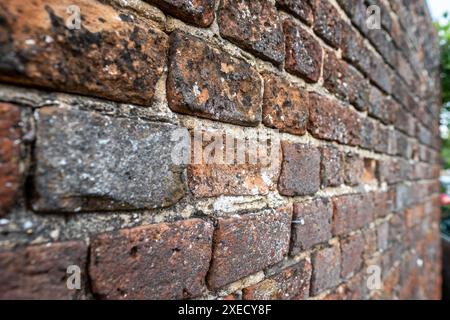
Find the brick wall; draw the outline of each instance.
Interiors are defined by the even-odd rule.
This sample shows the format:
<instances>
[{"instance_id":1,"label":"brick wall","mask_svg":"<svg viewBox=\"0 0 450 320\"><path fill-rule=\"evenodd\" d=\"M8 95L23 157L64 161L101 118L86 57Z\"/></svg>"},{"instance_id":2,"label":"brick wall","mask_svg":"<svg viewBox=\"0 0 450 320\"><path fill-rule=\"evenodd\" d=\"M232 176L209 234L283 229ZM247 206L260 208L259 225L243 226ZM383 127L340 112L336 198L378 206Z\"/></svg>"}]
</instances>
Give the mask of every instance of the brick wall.
<instances>
[{"instance_id":1,"label":"brick wall","mask_svg":"<svg viewBox=\"0 0 450 320\"><path fill-rule=\"evenodd\" d=\"M440 298L439 191L439 55L436 36L424 1L346 0L196 0L100 0L1 0L0 11L0 298L127 299L180 299L191 298L236 299L436 299ZM381 14L380 29L369 29L366 21L366 8L377 4ZM68 266L80 267L80 290L66 287L73 279ZM261 161L263 137L267 135L272 155L268 162ZM231 161L223 161L221 152L231 146ZM76 26L77 7L82 18ZM174 156L179 148L186 157Z\"/></svg>"}]
</instances>

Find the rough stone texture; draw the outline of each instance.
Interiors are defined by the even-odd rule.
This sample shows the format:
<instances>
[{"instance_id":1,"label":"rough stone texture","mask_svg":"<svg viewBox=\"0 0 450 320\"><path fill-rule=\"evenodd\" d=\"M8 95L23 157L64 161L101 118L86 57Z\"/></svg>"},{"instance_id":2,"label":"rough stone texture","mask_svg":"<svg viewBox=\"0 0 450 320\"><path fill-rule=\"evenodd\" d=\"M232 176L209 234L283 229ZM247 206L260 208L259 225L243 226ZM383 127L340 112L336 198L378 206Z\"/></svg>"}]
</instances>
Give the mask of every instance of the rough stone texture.
<instances>
[{"instance_id":1,"label":"rough stone texture","mask_svg":"<svg viewBox=\"0 0 450 320\"><path fill-rule=\"evenodd\" d=\"M28 300L43 299L72 299L83 298L87 274L85 272L87 257L87 247L85 243L80 241L72 241L58 243L21 247L8 251L0 251L0 299L24 299ZM78 266L81 271L81 289L68 289L67 284L68 277L73 273L67 273L68 266Z\"/></svg>"},{"instance_id":2,"label":"rough stone texture","mask_svg":"<svg viewBox=\"0 0 450 320\"><path fill-rule=\"evenodd\" d=\"M295 203L294 206L292 222L293 222L291 240L291 244L290 255L296 255L316 245L328 241L332 236L331 232L333 209L331 201L325 198L321 198L319 199L311 200L300 203Z\"/></svg>"},{"instance_id":3,"label":"rough stone texture","mask_svg":"<svg viewBox=\"0 0 450 320\"><path fill-rule=\"evenodd\" d=\"M181 174L183 168L172 162L171 153L176 143L170 137L178 127L173 125L120 118L115 118L92 112L46 107L39 110L37 116L37 139L35 149L35 154L37 161L34 174L34 188L37 195L32 207L38 211L81 211L154 208L168 206L178 201L184 194Z\"/></svg>"},{"instance_id":4,"label":"rough stone texture","mask_svg":"<svg viewBox=\"0 0 450 320\"><path fill-rule=\"evenodd\" d=\"M283 28L285 36L286 54L285 63L285 67L288 72L301 77L310 82L317 82L320 75L322 63L322 49L318 41L302 27L289 18L286 18L283 22Z\"/></svg>"},{"instance_id":5,"label":"rough stone texture","mask_svg":"<svg viewBox=\"0 0 450 320\"><path fill-rule=\"evenodd\" d=\"M298 18L309 25L311 25L313 21L313 12L309 2L309 0L276 0L277 5L281 8L291 13Z\"/></svg>"},{"instance_id":6,"label":"rough stone texture","mask_svg":"<svg viewBox=\"0 0 450 320\"><path fill-rule=\"evenodd\" d=\"M364 239L361 233L350 236L342 240L340 245L341 249L341 277L348 278L355 273L361 268L364 248Z\"/></svg>"},{"instance_id":7,"label":"rough stone texture","mask_svg":"<svg viewBox=\"0 0 450 320\"><path fill-rule=\"evenodd\" d=\"M186 0L144 0L149 3L157 6L171 15L180 19L188 23L201 27L206 27L210 25L214 20L214 11L216 0L198 0L194 1Z\"/></svg>"},{"instance_id":8,"label":"rough stone texture","mask_svg":"<svg viewBox=\"0 0 450 320\"><path fill-rule=\"evenodd\" d=\"M0 79L3 81L44 87L52 89L92 95L123 102L147 105L151 105L155 91L155 86L166 64L167 36L150 24L126 11L117 11L111 7L95 1L81 0L39 0L31 2L22 2L11 0L4 0L0 9L0 17L3 22L0 27L0 34L5 35L0 37ZM71 30L65 26L70 17L66 10L71 5L78 6L83 17L79 29Z\"/></svg>"},{"instance_id":9,"label":"rough stone texture","mask_svg":"<svg viewBox=\"0 0 450 320\"><path fill-rule=\"evenodd\" d=\"M320 187L320 152L317 148L307 145L292 143L286 141L282 141L283 159L278 186L280 194L287 196L295 196L310 195L316 193Z\"/></svg>"},{"instance_id":10,"label":"rough stone texture","mask_svg":"<svg viewBox=\"0 0 450 320\"><path fill-rule=\"evenodd\" d=\"M350 145L358 145L360 141L361 125L361 120L358 114L354 111L341 105L337 102L331 99L316 93L309 94L310 106L309 112L310 116L308 128L312 135L320 139L331 140Z\"/></svg>"},{"instance_id":11,"label":"rough stone texture","mask_svg":"<svg viewBox=\"0 0 450 320\"><path fill-rule=\"evenodd\" d=\"M361 181L364 173L364 161L359 155L352 153L346 153L344 160L344 183L350 186L354 186L359 185Z\"/></svg>"},{"instance_id":12,"label":"rough stone texture","mask_svg":"<svg viewBox=\"0 0 450 320\"><path fill-rule=\"evenodd\" d=\"M264 90L262 116L264 124L269 127L278 129L281 131L299 135L305 134L309 117L309 112L308 108L309 104L308 94L306 91L291 85L288 81L281 78L273 74L267 73L263 75L264 83Z\"/></svg>"},{"instance_id":13,"label":"rough stone texture","mask_svg":"<svg viewBox=\"0 0 450 320\"><path fill-rule=\"evenodd\" d=\"M22 178L21 176L19 160L21 155L20 144L20 140L22 136L22 131L20 126L21 116L21 112L19 107L15 105L7 103L0 103L0 216L7 213L16 200Z\"/></svg>"},{"instance_id":14,"label":"rough stone texture","mask_svg":"<svg viewBox=\"0 0 450 320\"><path fill-rule=\"evenodd\" d=\"M191 219L183 221L144 226L99 235L93 239L92 244L89 270L93 292L103 299L176 299L196 297L201 294L204 287L204 279L208 270L209 263L211 256L211 247L213 228L211 224L199 219Z\"/></svg>"},{"instance_id":15,"label":"rough stone texture","mask_svg":"<svg viewBox=\"0 0 450 320\"><path fill-rule=\"evenodd\" d=\"M303 300L309 298L310 282L312 268L311 263L305 259L292 266L284 269L278 273L253 286L248 287L243 290L243 300Z\"/></svg>"},{"instance_id":16,"label":"rough stone texture","mask_svg":"<svg viewBox=\"0 0 450 320\"><path fill-rule=\"evenodd\" d=\"M254 126L261 122L261 90L262 82L260 77L252 67L243 61L233 58L227 54L209 46L198 38L185 34L180 31L176 31L170 35L171 40L169 71L167 83L167 92L169 105L174 111L231 123Z\"/></svg>"},{"instance_id":17,"label":"rough stone texture","mask_svg":"<svg viewBox=\"0 0 450 320\"><path fill-rule=\"evenodd\" d=\"M220 30L220 34L234 43L262 58L273 62L278 65L284 61L284 39L282 27L276 9L270 1L262 0L221 0L219 10L218 22Z\"/></svg>"},{"instance_id":18,"label":"rough stone texture","mask_svg":"<svg viewBox=\"0 0 450 320\"><path fill-rule=\"evenodd\" d=\"M332 245L334 246L327 247L314 252L312 255L312 263L313 269L311 281L311 294L316 295L323 291L333 287L339 284L340 278L340 250L338 245Z\"/></svg>"},{"instance_id":19,"label":"rough stone texture","mask_svg":"<svg viewBox=\"0 0 450 320\"><path fill-rule=\"evenodd\" d=\"M350 232L358 228L363 226L365 221L364 216L369 213L362 210L363 206L362 202L363 200L361 195L355 194L357 195L346 195L334 198L333 203L334 208L333 211L333 225L332 229L334 235L342 235Z\"/></svg>"},{"instance_id":20,"label":"rough stone texture","mask_svg":"<svg viewBox=\"0 0 450 320\"><path fill-rule=\"evenodd\" d=\"M312 5L314 13L314 21L313 28L315 32L323 38L325 42L332 46L336 48L340 45L342 33L341 28L342 21L338 12L334 6L327 0L310 0Z\"/></svg>"},{"instance_id":21,"label":"rough stone texture","mask_svg":"<svg viewBox=\"0 0 450 320\"><path fill-rule=\"evenodd\" d=\"M292 214L291 210L287 208L267 210L258 213L232 217L233 218L219 218L217 228L214 233L213 246L213 253L211 265L208 276L208 286L211 288L219 288L225 285L256 272L283 259L284 255L288 253L289 245L290 229ZM244 265L241 261L247 261Z\"/></svg>"}]
</instances>

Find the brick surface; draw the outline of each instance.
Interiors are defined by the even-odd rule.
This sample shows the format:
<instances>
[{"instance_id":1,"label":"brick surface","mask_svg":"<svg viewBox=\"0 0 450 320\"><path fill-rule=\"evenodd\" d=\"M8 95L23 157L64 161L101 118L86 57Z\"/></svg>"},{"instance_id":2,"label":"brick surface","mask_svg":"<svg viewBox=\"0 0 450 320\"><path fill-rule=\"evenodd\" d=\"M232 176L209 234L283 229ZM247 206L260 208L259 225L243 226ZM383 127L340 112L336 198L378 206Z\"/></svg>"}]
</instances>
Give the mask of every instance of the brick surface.
<instances>
[{"instance_id":1,"label":"brick surface","mask_svg":"<svg viewBox=\"0 0 450 320\"><path fill-rule=\"evenodd\" d=\"M315 245L328 241L331 237L332 220L333 210L331 200L324 198L312 200L294 204L291 241L291 247L290 251L291 255L296 255L305 250L309 249Z\"/></svg>"},{"instance_id":2,"label":"brick surface","mask_svg":"<svg viewBox=\"0 0 450 320\"><path fill-rule=\"evenodd\" d=\"M20 160L21 152L19 143L22 136L22 131L20 126L21 116L21 112L19 107L15 105L7 103L0 103L0 216L7 213L16 200L22 178L20 170Z\"/></svg>"},{"instance_id":3,"label":"brick surface","mask_svg":"<svg viewBox=\"0 0 450 320\"><path fill-rule=\"evenodd\" d=\"M253 214L249 214L228 218L219 218L217 228L214 234L214 238L213 253L211 265L208 275L208 286L211 288L218 288L256 272L283 259L283 257L288 251L289 245L290 229L292 213L290 209L282 208L284 209L268 210ZM247 263L242 263L242 261L247 261Z\"/></svg>"},{"instance_id":4,"label":"brick surface","mask_svg":"<svg viewBox=\"0 0 450 320\"><path fill-rule=\"evenodd\" d=\"M313 27L314 31L318 34L330 45L336 48L340 45L342 34L341 28L342 21L339 14L337 10L329 1L315 0L311 0L312 5L314 13L314 22Z\"/></svg>"},{"instance_id":5,"label":"brick surface","mask_svg":"<svg viewBox=\"0 0 450 320\"><path fill-rule=\"evenodd\" d=\"M309 1L307 0L276 0L277 5L281 8L287 11L303 21L309 25L311 25L313 21L313 12Z\"/></svg>"},{"instance_id":6,"label":"brick surface","mask_svg":"<svg viewBox=\"0 0 450 320\"><path fill-rule=\"evenodd\" d=\"M83 298L87 276L85 272L88 251L85 243L80 241L73 241L69 242L65 242L30 246L26 247L19 247L10 251L0 251L0 299L33 299L74 299ZM78 266L81 272L80 275L81 285L81 289L68 289L67 284L68 278L71 274L67 273L68 266Z\"/></svg>"},{"instance_id":7,"label":"brick surface","mask_svg":"<svg viewBox=\"0 0 450 320\"><path fill-rule=\"evenodd\" d=\"M357 272L361 268L363 260L362 261L364 248L365 245L363 235L360 233L358 233L341 240L340 246L341 250L341 277L347 279Z\"/></svg>"},{"instance_id":8,"label":"brick surface","mask_svg":"<svg viewBox=\"0 0 450 320\"><path fill-rule=\"evenodd\" d=\"M222 0L219 9L219 14L218 21L221 35L226 38L247 50L262 58L273 62L278 65L284 61L284 37L281 23L274 5L270 1L260 0Z\"/></svg>"},{"instance_id":9,"label":"brick surface","mask_svg":"<svg viewBox=\"0 0 450 320\"><path fill-rule=\"evenodd\" d=\"M324 248L317 251L312 254L312 261L313 269L311 281L311 295L313 296L318 294L326 290L334 287L339 284L340 280L340 250L338 245L334 245L329 247Z\"/></svg>"},{"instance_id":10,"label":"brick surface","mask_svg":"<svg viewBox=\"0 0 450 320\"><path fill-rule=\"evenodd\" d=\"M214 20L214 11L216 0L201 0L197 1L181 0L146 0L146 2L156 5L164 11L188 23L198 26L202 27L206 27L210 25Z\"/></svg>"},{"instance_id":11,"label":"brick surface","mask_svg":"<svg viewBox=\"0 0 450 320\"><path fill-rule=\"evenodd\" d=\"M287 81L273 74L266 73L263 77L264 81L263 111L262 115L264 124L269 127L278 129L281 131L298 135L302 135L306 132L309 116L309 112L308 108L309 104L308 94L306 91L292 85Z\"/></svg>"},{"instance_id":12,"label":"brick surface","mask_svg":"<svg viewBox=\"0 0 450 320\"><path fill-rule=\"evenodd\" d=\"M344 183L344 175L345 171L344 155L340 150L333 146L327 146L321 148L321 183L322 187L335 187L339 186Z\"/></svg>"},{"instance_id":13,"label":"brick surface","mask_svg":"<svg viewBox=\"0 0 450 320\"><path fill-rule=\"evenodd\" d=\"M213 225L198 219L189 219L189 220L172 223L164 223L121 230L99 235L93 239L92 244L89 270L93 292L104 299L177 299L195 297L201 294L204 287L204 281L208 268L211 255L211 246L213 230Z\"/></svg>"},{"instance_id":14,"label":"brick surface","mask_svg":"<svg viewBox=\"0 0 450 320\"><path fill-rule=\"evenodd\" d=\"M358 155L353 153L347 153L344 157L344 183L350 186L355 186L361 183L363 177L364 171L364 159Z\"/></svg>"},{"instance_id":15,"label":"brick surface","mask_svg":"<svg viewBox=\"0 0 450 320\"><path fill-rule=\"evenodd\" d=\"M256 71L243 61L233 58L227 54L209 46L198 38L185 34L180 31L175 31L171 36L171 42L169 70L167 82L167 91L169 106L174 111L226 122L252 126L257 125L261 120L261 104L262 100L261 91L262 81Z\"/></svg>"},{"instance_id":16,"label":"brick surface","mask_svg":"<svg viewBox=\"0 0 450 320\"><path fill-rule=\"evenodd\" d=\"M243 300L303 300L309 298L310 282L312 268L311 263L305 259L292 266L284 269L280 272L255 285L243 289Z\"/></svg>"},{"instance_id":17,"label":"brick surface","mask_svg":"<svg viewBox=\"0 0 450 320\"><path fill-rule=\"evenodd\" d=\"M363 216L368 213L361 210L362 204L363 199L361 195L357 194L353 194L351 195L346 195L333 198L333 222L332 231L334 235L342 235L350 232L362 226L361 221L365 221L359 216Z\"/></svg>"},{"instance_id":18,"label":"brick surface","mask_svg":"<svg viewBox=\"0 0 450 320\"><path fill-rule=\"evenodd\" d=\"M37 139L35 148L36 164L34 174L34 189L36 194L33 208L38 211L81 211L154 208L168 206L178 201L184 194L181 174L183 168L173 163L171 156L175 143L170 137L178 127L173 125L121 118L115 118L92 112L47 107L39 109L37 124Z\"/></svg>"},{"instance_id":19,"label":"brick surface","mask_svg":"<svg viewBox=\"0 0 450 320\"><path fill-rule=\"evenodd\" d=\"M346 144L353 145L358 145L360 142L361 124L361 120L358 114L354 111L341 105L336 101L318 94L312 92L309 96L310 102L310 118L308 126L310 133L317 138L322 139L335 141Z\"/></svg>"},{"instance_id":20,"label":"brick surface","mask_svg":"<svg viewBox=\"0 0 450 320\"><path fill-rule=\"evenodd\" d=\"M296 144L285 141L282 142L283 160L281 167L281 172L278 187L279 191L282 195L291 196L309 195L317 192L320 187L320 151L316 148L308 145Z\"/></svg>"},{"instance_id":21,"label":"brick surface","mask_svg":"<svg viewBox=\"0 0 450 320\"><path fill-rule=\"evenodd\" d=\"M318 41L302 27L289 18L288 18L283 21L283 28L285 36L286 53L285 62L285 67L288 72L301 77L310 82L317 82L320 76L322 61L322 49Z\"/></svg>"},{"instance_id":22,"label":"brick surface","mask_svg":"<svg viewBox=\"0 0 450 320\"><path fill-rule=\"evenodd\" d=\"M167 36L161 31L129 12L120 12L107 5L87 0L41 0L30 3L10 0L3 2L0 12L3 21L0 30L3 34L9 34L8 41L1 46L9 53L0 55L0 77L2 81L33 85L47 88L97 96L122 102L151 105L155 90L155 86L166 64ZM78 6L83 17L79 30L70 30L65 23L71 18L66 11L70 5Z\"/></svg>"}]
</instances>

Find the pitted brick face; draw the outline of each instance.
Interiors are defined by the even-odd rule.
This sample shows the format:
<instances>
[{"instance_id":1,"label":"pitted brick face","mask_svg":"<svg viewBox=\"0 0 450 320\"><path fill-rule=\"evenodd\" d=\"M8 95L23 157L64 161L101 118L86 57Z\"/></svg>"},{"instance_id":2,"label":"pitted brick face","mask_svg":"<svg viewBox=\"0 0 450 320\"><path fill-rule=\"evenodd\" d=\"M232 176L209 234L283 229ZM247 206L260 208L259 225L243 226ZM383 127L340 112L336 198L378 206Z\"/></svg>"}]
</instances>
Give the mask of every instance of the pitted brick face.
<instances>
[{"instance_id":1,"label":"pitted brick face","mask_svg":"<svg viewBox=\"0 0 450 320\"><path fill-rule=\"evenodd\" d=\"M198 0L194 1L190 0L146 0L147 3L153 4L172 15L188 23L201 27L207 27L213 22L214 18L214 9L216 0Z\"/></svg>"},{"instance_id":2,"label":"pitted brick face","mask_svg":"<svg viewBox=\"0 0 450 320\"><path fill-rule=\"evenodd\" d=\"M169 106L175 111L226 122L250 126L256 126L261 120L261 91L262 81L257 72L248 64L210 46L200 39L176 30L171 36L170 62L167 85Z\"/></svg>"},{"instance_id":3,"label":"pitted brick face","mask_svg":"<svg viewBox=\"0 0 450 320\"><path fill-rule=\"evenodd\" d=\"M291 13L296 17L297 17L309 25L311 25L313 21L313 13L309 0L276 0L277 5L281 8Z\"/></svg>"},{"instance_id":4,"label":"pitted brick face","mask_svg":"<svg viewBox=\"0 0 450 320\"><path fill-rule=\"evenodd\" d=\"M128 103L151 105L157 81L161 76L167 60L166 55L168 44L167 35L128 11L117 11L111 7L95 1L81 0L40 0L31 2L8 0L3 2L0 8L0 16L4 22L0 26L1 33L9 36L2 39L0 61L0 79L4 81L38 86L50 89L85 94ZM80 23L80 29L70 30L66 25L68 18L67 8L72 5L78 6L83 18Z\"/></svg>"},{"instance_id":5,"label":"pitted brick face","mask_svg":"<svg viewBox=\"0 0 450 320\"><path fill-rule=\"evenodd\" d=\"M282 27L276 10L270 1L262 0L222 0L220 4L218 21L221 35L226 38L263 59L269 60L277 64L284 62L284 40Z\"/></svg>"}]
</instances>

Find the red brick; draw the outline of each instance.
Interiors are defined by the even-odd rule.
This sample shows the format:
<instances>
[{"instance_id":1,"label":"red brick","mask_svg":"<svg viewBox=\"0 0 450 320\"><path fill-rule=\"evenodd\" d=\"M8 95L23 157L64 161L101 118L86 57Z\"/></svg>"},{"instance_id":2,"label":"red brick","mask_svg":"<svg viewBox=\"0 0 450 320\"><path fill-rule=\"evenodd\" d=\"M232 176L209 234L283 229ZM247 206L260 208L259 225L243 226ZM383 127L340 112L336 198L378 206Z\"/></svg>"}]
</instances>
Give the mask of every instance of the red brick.
<instances>
[{"instance_id":1,"label":"red brick","mask_svg":"<svg viewBox=\"0 0 450 320\"><path fill-rule=\"evenodd\" d=\"M166 65L167 37L164 33L130 12L118 11L107 5L87 0L38 0L30 3L11 0L5 0L0 11L0 16L6 19L0 28L0 33L9 34L8 42L3 47L8 48L1 58L0 77L2 81L45 87L51 89L97 96L121 102L151 105L155 91L155 87ZM70 15L66 11L70 5L78 6L82 15L81 30L70 30L65 23Z\"/></svg>"},{"instance_id":2,"label":"red brick","mask_svg":"<svg viewBox=\"0 0 450 320\"><path fill-rule=\"evenodd\" d=\"M320 76L322 61L322 49L318 41L302 27L294 22L292 19L287 18L283 22L283 28L285 36L286 55L285 58L285 67L287 71L304 79L309 82L317 82Z\"/></svg>"},{"instance_id":3,"label":"red brick","mask_svg":"<svg viewBox=\"0 0 450 320\"><path fill-rule=\"evenodd\" d=\"M332 230L334 235L342 235L350 232L358 228L362 227L362 221L367 220L362 218L366 213L361 210L363 198L360 194L352 194L350 195L346 195L333 198L333 226Z\"/></svg>"},{"instance_id":4,"label":"red brick","mask_svg":"<svg viewBox=\"0 0 450 320\"><path fill-rule=\"evenodd\" d=\"M363 259L362 259L365 246L364 239L361 233L358 233L341 240L340 249L341 247L341 277L348 279L354 274L359 271L362 265Z\"/></svg>"},{"instance_id":5,"label":"red brick","mask_svg":"<svg viewBox=\"0 0 450 320\"><path fill-rule=\"evenodd\" d=\"M315 33L322 37L324 41L335 48L338 48L341 42L342 32L342 21L339 13L335 7L327 0L311 0L311 2L314 14L314 20L313 29Z\"/></svg>"},{"instance_id":6,"label":"red brick","mask_svg":"<svg viewBox=\"0 0 450 320\"><path fill-rule=\"evenodd\" d=\"M267 210L253 214L248 214L226 218L218 218L217 227L214 234L213 255L208 277L208 287L216 289L261 270L282 260L288 251L289 247L290 230L292 213L290 209L283 208L274 210Z\"/></svg>"},{"instance_id":7,"label":"red brick","mask_svg":"<svg viewBox=\"0 0 450 320\"><path fill-rule=\"evenodd\" d=\"M316 193L320 187L320 151L315 147L307 145L282 141L283 159L281 167L281 172L278 185L279 192L283 195L288 196L293 196L310 195Z\"/></svg>"},{"instance_id":8,"label":"red brick","mask_svg":"<svg viewBox=\"0 0 450 320\"><path fill-rule=\"evenodd\" d=\"M261 282L252 286L243 289L243 300L303 300L309 298L310 282L312 268L311 263L305 259L294 265L284 269L278 273L265 279Z\"/></svg>"},{"instance_id":9,"label":"red brick","mask_svg":"<svg viewBox=\"0 0 450 320\"><path fill-rule=\"evenodd\" d=\"M313 269L311 281L311 295L314 296L326 290L334 287L338 285L340 281L340 250L338 245L332 245L334 246L327 247L314 252L312 255L312 261Z\"/></svg>"},{"instance_id":10,"label":"red brick","mask_svg":"<svg viewBox=\"0 0 450 320\"><path fill-rule=\"evenodd\" d=\"M346 153L344 160L344 183L350 186L355 186L360 184L363 177L364 171L364 159L358 155L353 153Z\"/></svg>"},{"instance_id":11,"label":"red brick","mask_svg":"<svg viewBox=\"0 0 450 320\"><path fill-rule=\"evenodd\" d=\"M331 52L328 52L325 57L323 74L324 80L324 86L338 97L347 101L360 110L366 110L369 99L369 82L354 68L343 61L337 59L335 54Z\"/></svg>"},{"instance_id":12,"label":"red brick","mask_svg":"<svg viewBox=\"0 0 450 320\"><path fill-rule=\"evenodd\" d=\"M294 204L292 227L291 245L290 254L295 255L299 254L301 251L309 249L315 245L328 241L332 237L331 233L333 209L331 201L325 198L319 198L321 199L310 200L303 202Z\"/></svg>"},{"instance_id":13,"label":"red brick","mask_svg":"<svg viewBox=\"0 0 450 320\"><path fill-rule=\"evenodd\" d=\"M372 85L370 92L370 101L368 107L368 113L372 116L381 121L385 124L389 124L393 123L397 109L399 105L391 99L387 99L384 95L380 90L373 86Z\"/></svg>"},{"instance_id":14,"label":"red brick","mask_svg":"<svg viewBox=\"0 0 450 320\"><path fill-rule=\"evenodd\" d=\"M201 294L204 287L204 280L209 266L213 229L213 225L198 219L192 219L173 223L165 223L144 226L116 231L99 235L92 240L89 273L90 271L92 289L95 294L104 299L177 299L195 297Z\"/></svg>"},{"instance_id":15,"label":"red brick","mask_svg":"<svg viewBox=\"0 0 450 320\"><path fill-rule=\"evenodd\" d=\"M72 241L49 244L37 245L25 247L19 247L10 251L4 251L0 252L0 299L76 299L83 298L85 293L85 284L87 281L87 276L85 272L87 257L87 247L85 243L80 241ZM81 289L68 289L67 284L68 277L72 274L67 273L68 267L73 265L79 267L81 271L80 277L81 283Z\"/></svg>"},{"instance_id":16,"label":"red brick","mask_svg":"<svg viewBox=\"0 0 450 320\"><path fill-rule=\"evenodd\" d=\"M262 100L261 91L262 81L257 72L246 62L236 59L225 53L211 47L198 38L176 30L170 37L171 45L169 57L170 61L167 83L167 96L170 108L175 111L220 121L250 126L254 126L261 122L261 104Z\"/></svg>"},{"instance_id":17,"label":"red brick","mask_svg":"<svg viewBox=\"0 0 450 320\"><path fill-rule=\"evenodd\" d=\"M340 150L335 147L330 145L331 146L321 147L321 183L322 187L336 187L341 185L344 181L344 172L345 166L343 154Z\"/></svg>"},{"instance_id":18,"label":"red brick","mask_svg":"<svg viewBox=\"0 0 450 320\"><path fill-rule=\"evenodd\" d=\"M149 3L157 6L171 15L191 24L202 27L208 27L214 20L214 11L216 0L199 0L195 1L183 0L144 0Z\"/></svg>"},{"instance_id":19,"label":"red brick","mask_svg":"<svg viewBox=\"0 0 450 320\"><path fill-rule=\"evenodd\" d=\"M334 100L327 98L316 93L310 93L310 111L309 130L314 137L321 139L336 141L344 144L353 145L357 145L360 143L361 123L361 118L357 113L349 108L344 107Z\"/></svg>"},{"instance_id":20,"label":"red brick","mask_svg":"<svg viewBox=\"0 0 450 320\"><path fill-rule=\"evenodd\" d=\"M20 126L21 118L21 112L19 107L15 105L7 103L0 103L0 216L7 213L15 201L18 193L21 182L20 161L21 150L20 149L20 140L22 136L22 131Z\"/></svg>"},{"instance_id":21,"label":"red brick","mask_svg":"<svg viewBox=\"0 0 450 320\"><path fill-rule=\"evenodd\" d=\"M220 4L218 22L220 30L220 34L225 38L245 49L253 53L259 57L273 62L278 65L284 61L284 37L282 28L276 8L270 1L252 0L222 0Z\"/></svg>"},{"instance_id":22,"label":"red brick","mask_svg":"<svg viewBox=\"0 0 450 320\"><path fill-rule=\"evenodd\" d=\"M312 9L308 0L276 0L277 5L281 8L287 11L295 16L307 24L311 25L313 21L313 13Z\"/></svg>"},{"instance_id":23,"label":"red brick","mask_svg":"<svg viewBox=\"0 0 450 320\"><path fill-rule=\"evenodd\" d=\"M278 129L281 131L298 135L302 135L306 132L309 116L309 112L308 108L309 104L308 92L292 85L286 80L274 74L267 73L263 75L264 83L263 110L263 123L269 127Z\"/></svg>"}]
</instances>

